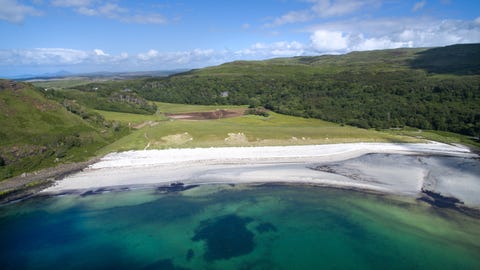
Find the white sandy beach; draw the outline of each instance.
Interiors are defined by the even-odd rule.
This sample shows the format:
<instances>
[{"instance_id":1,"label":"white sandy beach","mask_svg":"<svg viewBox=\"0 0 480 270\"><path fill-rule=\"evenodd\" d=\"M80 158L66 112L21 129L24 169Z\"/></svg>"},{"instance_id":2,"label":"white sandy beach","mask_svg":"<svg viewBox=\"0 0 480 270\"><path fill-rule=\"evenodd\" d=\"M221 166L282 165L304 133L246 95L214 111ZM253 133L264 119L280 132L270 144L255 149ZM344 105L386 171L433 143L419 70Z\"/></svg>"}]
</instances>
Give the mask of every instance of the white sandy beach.
<instances>
[{"instance_id":1,"label":"white sandy beach","mask_svg":"<svg viewBox=\"0 0 480 270\"><path fill-rule=\"evenodd\" d=\"M300 183L353 188L413 196L419 196L422 187L445 195L456 197L469 206L480 207L480 174L478 160L472 159L478 156L470 152L467 148L432 142L417 144L370 143L357 143L322 145L266 147L231 147L132 151L110 154L81 172L69 176L42 192L53 194L74 191L125 186L158 185L179 182L187 184L230 183L260 183L277 182ZM391 155L367 155L376 154L393 154Z\"/></svg>"}]
</instances>

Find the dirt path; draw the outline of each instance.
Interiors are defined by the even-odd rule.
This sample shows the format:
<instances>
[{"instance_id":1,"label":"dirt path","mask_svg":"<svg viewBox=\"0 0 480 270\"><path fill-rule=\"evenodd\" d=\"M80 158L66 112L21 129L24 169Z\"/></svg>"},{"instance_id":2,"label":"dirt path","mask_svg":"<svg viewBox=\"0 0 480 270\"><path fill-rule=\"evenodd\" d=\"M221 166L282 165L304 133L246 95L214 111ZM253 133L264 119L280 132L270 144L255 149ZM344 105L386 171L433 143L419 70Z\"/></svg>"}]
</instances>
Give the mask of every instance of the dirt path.
<instances>
[{"instance_id":1,"label":"dirt path","mask_svg":"<svg viewBox=\"0 0 480 270\"><path fill-rule=\"evenodd\" d=\"M151 144L146 132L145 131L144 136L148 143L147 144L144 149L145 150L147 150L150 146Z\"/></svg>"}]
</instances>

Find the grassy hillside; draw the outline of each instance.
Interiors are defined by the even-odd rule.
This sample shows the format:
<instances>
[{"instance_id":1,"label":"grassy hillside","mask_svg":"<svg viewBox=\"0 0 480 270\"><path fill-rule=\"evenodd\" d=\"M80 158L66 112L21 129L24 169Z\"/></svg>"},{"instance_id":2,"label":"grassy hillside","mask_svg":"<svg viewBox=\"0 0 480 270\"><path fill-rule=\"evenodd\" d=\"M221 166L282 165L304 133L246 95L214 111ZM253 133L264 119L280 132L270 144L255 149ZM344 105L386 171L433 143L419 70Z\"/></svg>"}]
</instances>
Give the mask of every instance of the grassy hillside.
<instances>
[{"instance_id":1,"label":"grassy hillside","mask_svg":"<svg viewBox=\"0 0 480 270\"><path fill-rule=\"evenodd\" d=\"M87 111L77 104L63 104L71 106L64 106L45 97L44 89L40 90L29 84L21 83L0 79L0 180L9 177L41 168L48 167L60 163L83 160L94 155L97 149L111 142L116 138L125 133L119 126L107 121L99 114Z\"/></svg>"},{"instance_id":2,"label":"grassy hillside","mask_svg":"<svg viewBox=\"0 0 480 270\"><path fill-rule=\"evenodd\" d=\"M49 89L46 94L47 94L49 98L54 99L60 102L69 101L74 101L86 107L93 109L142 114L154 114L156 111L156 105L139 96L128 88L107 87L107 89L101 85L92 84L94 85L78 85L71 88L64 89L66 88Z\"/></svg>"},{"instance_id":3,"label":"grassy hillside","mask_svg":"<svg viewBox=\"0 0 480 270\"><path fill-rule=\"evenodd\" d=\"M480 137L480 44L466 44L439 48L409 49L401 49L361 52L353 52L345 55L283 58L263 61L239 61L179 74L164 78L154 78L129 82L129 87L135 92L146 99L166 102L196 104L249 104L253 106L263 106L276 112L291 115L317 118L338 123L353 125L364 128L387 128L409 126L425 129L454 132L472 136Z\"/></svg>"},{"instance_id":4,"label":"grassy hillside","mask_svg":"<svg viewBox=\"0 0 480 270\"><path fill-rule=\"evenodd\" d=\"M271 112L269 117L250 115L214 120L163 120L145 119L145 115L133 114L115 113L104 111L97 111L108 118L119 121L126 119L134 124L144 121L150 121L148 124L102 149L100 153L104 154L115 151L174 148L208 147L229 146L256 146L279 145L317 144L328 143L360 142L413 142L419 140L412 137L408 137L371 130L367 130L349 126L345 126L316 119L310 119L279 114ZM239 106L205 106L158 103L159 110L163 109L165 113L184 113L204 111L214 111L218 109L236 110Z\"/></svg>"}]
</instances>

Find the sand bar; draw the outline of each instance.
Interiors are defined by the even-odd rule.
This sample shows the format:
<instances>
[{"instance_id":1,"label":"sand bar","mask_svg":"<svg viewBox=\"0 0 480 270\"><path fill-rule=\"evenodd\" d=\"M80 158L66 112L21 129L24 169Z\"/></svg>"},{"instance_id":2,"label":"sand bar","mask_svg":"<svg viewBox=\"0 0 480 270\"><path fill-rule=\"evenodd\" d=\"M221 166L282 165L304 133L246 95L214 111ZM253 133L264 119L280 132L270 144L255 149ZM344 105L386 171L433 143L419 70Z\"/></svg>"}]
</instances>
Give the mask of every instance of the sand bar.
<instances>
[{"instance_id":1,"label":"sand bar","mask_svg":"<svg viewBox=\"0 0 480 270\"><path fill-rule=\"evenodd\" d=\"M167 184L180 181L185 184L235 183L263 183L274 182L305 183L361 189L414 196L418 196L422 189L427 188L446 195L456 197L469 206L480 207L480 198L476 198L480 191L480 166L478 166L478 156L464 147L433 142L413 144L378 143L356 143L321 145L265 147L231 147L132 151L109 154L82 171L69 176L42 192L51 194L85 190L93 190L101 188Z\"/></svg>"}]
</instances>

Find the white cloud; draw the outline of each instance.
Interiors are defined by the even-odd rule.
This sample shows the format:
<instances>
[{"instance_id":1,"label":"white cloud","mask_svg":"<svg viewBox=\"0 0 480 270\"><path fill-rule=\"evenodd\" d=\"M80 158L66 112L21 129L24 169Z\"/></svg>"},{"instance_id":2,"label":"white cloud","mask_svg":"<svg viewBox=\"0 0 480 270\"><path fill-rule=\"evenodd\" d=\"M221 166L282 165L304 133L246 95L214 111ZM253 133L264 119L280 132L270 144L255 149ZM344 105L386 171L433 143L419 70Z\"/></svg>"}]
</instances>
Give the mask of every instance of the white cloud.
<instances>
[{"instance_id":1,"label":"white cloud","mask_svg":"<svg viewBox=\"0 0 480 270\"><path fill-rule=\"evenodd\" d=\"M0 0L0 20L4 20L13 23L20 23L28 16L38 16L42 13L34 8L35 7L24 5L19 3L15 0Z\"/></svg>"},{"instance_id":2,"label":"white cloud","mask_svg":"<svg viewBox=\"0 0 480 270\"><path fill-rule=\"evenodd\" d=\"M423 9L427 2L425 1L427 0L425 0L415 3L412 9L413 12L419 11L419 10Z\"/></svg>"},{"instance_id":3,"label":"white cloud","mask_svg":"<svg viewBox=\"0 0 480 270\"><path fill-rule=\"evenodd\" d=\"M52 5L60 7L84 7L89 6L93 2L95 1L89 0L55 0L51 1L51 3Z\"/></svg>"},{"instance_id":4,"label":"white cloud","mask_svg":"<svg viewBox=\"0 0 480 270\"><path fill-rule=\"evenodd\" d=\"M278 26L291 23L307 22L317 18L328 18L348 15L367 7L377 7L381 5L381 1L377 0L305 0L312 5L307 9L291 11L273 20L272 22L265 25L267 27Z\"/></svg>"},{"instance_id":5,"label":"white cloud","mask_svg":"<svg viewBox=\"0 0 480 270\"><path fill-rule=\"evenodd\" d=\"M88 16L96 16L100 14L97 11L97 10L87 7L78 7L80 8L76 9L77 13Z\"/></svg>"},{"instance_id":6,"label":"white cloud","mask_svg":"<svg viewBox=\"0 0 480 270\"><path fill-rule=\"evenodd\" d=\"M357 42L351 44L350 50L355 51L377 50L382 49L389 49L405 47L412 47L412 43L407 41L404 42L400 41L395 41L391 40L387 37L369 38L365 38L361 35L359 36L358 37Z\"/></svg>"},{"instance_id":7,"label":"white cloud","mask_svg":"<svg viewBox=\"0 0 480 270\"><path fill-rule=\"evenodd\" d=\"M108 56L108 54L106 54L103 50L99 49L94 49L94 53L98 56Z\"/></svg>"},{"instance_id":8,"label":"white cloud","mask_svg":"<svg viewBox=\"0 0 480 270\"><path fill-rule=\"evenodd\" d=\"M353 51L359 51L383 49L387 49L405 47L412 47L411 43L407 41L395 41L385 36L366 38L363 34L353 33L345 33L338 31L317 30L310 36L311 44L311 48L317 52L322 53L343 53Z\"/></svg>"},{"instance_id":9,"label":"white cloud","mask_svg":"<svg viewBox=\"0 0 480 270\"><path fill-rule=\"evenodd\" d=\"M378 1L366 0L314 0L309 2L315 3L311 9L322 18L330 17L347 15L355 12L366 6L372 5L378 3Z\"/></svg>"},{"instance_id":10,"label":"white cloud","mask_svg":"<svg viewBox=\"0 0 480 270\"><path fill-rule=\"evenodd\" d=\"M271 26L277 26L292 23L303 22L310 21L313 17L314 19L314 14L309 10L301 10L299 11L292 11L280 17L275 19L272 23L267 24L266 26L270 27Z\"/></svg>"},{"instance_id":11,"label":"white cloud","mask_svg":"<svg viewBox=\"0 0 480 270\"><path fill-rule=\"evenodd\" d=\"M128 59L128 53L121 53L119 56L111 55L100 49L95 49L92 51L87 51L64 48L37 48L33 49L24 49L2 50L0 52L0 66L50 66L79 65L114 64Z\"/></svg>"},{"instance_id":12,"label":"white cloud","mask_svg":"<svg viewBox=\"0 0 480 270\"><path fill-rule=\"evenodd\" d=\"M185 66L198 66L207 63L216 62L212 60L222 56L222 52L217 52L213 50L209 49L194 49L190 51L163 52L161 53L154 49L150 49L147 53L141 53L137 55L137 60L140 61L135 63L143 66L152 66L159 65L175 67L175 68Z\"/></svg>"},{"instance_id":13,"label":"white cloud","mask_svg":"<svg viewBox=\"0 0 480 270\"><path fill-rule=\"evenodd\" d=\"M119 16L120 14L129 12L129 10L121 7L116 4L108 3L106 3L98 8L98 12L101 16L102 15L112 18L115 18Z\"/></svg>"},{"instance_id":14,"label":"white cloud","mask_svg":"<svg viewBox=\"0 0 480 270\"><path fill-rule=\"evenodd\" d=\"M310 38L313 48L318 51L323 52L337 52L346 50L348 47L348 37L343 34L343 33L338 31L318 30L313 33Z\"/></svg>"},{"instance_id":15,"label":"white cloud","mask_svg":"<svg viewBox=\"0 0 480 270\"><path fill-rule=\"evenodd\" d=\"M127 23L148 24L164 24L168 22L168 20L163 16L159 14L150 14L146 15L136 14L138 15L129 16L125 16L120 19L120 20L125 22Z\"/></svg>"},{"instance_id":16,"label":"white cloud","mask_svg":"<svg viewBox=\"0 0 480 270\"><path fill-rule=\"evenodd\" d=\"M122 52L119 56L119 60L124 60L129 58L129 54L125 52Z\"/></svg>"},{"instance_id":17,"label":"white cloud","mask_svg":"<svg viewBox=\"0 0 480 270\"><path fill-rule=\"evenodd\" d=\"M76 13L87 16L97 16L116 20L127 23L144 24L166 24L168 21L163 15L155 13L147 13L147 14L135 11L132 11L115 3L95 0L54 0L50 2L55 6L66 8L72 8Z\"/></svg>"},{"instance_id":18,"label":"white cloud","mask_svg":"<svg viewBox=\"0 0 480 270\"><path fill-rule=\"evenodd\" d=\"M425 18L404 18L402 19L382 19L358 21L352 20L322 24L311 28L311 45L318 53L327 52L336 52L340 53L358 50L366 50L405 47L424 47L443 46L458 43L476 43L480 42L480 25L475 21L449 20L437 20Z\"/></svg>"},{"instance_id":19,"label":"white cloud","mask_svg":"<svg viewBox=\"0 0 480 270\"><path fill-rule=\"evenodd\" d=\"M88 16L100 16L112 19L116 19L123 18L124 14L128 14L129 10L121 7L116 4L110 3L106 3L106 4L96 7L91 7L87 5L76 8L75 11L80 14Z\"/></svg>"},{"instance_id":20,"label":"white cloud","mask_svg":"<svg viewBox=\"0 0 480 270\"><path fill-rule=\"evenodd\" d=\"M86 52L79 50L60 48L36 48L38 49L24 50L14 50L14 56L16 56L19 63L29 65L40 65L63 64L78 64L85 60L89 56Z\"/></svg>"},{"instance_id":21,"label":"white cloud","mask_svg":"<svg viewBox=\"0 0 480 270\"><path fill-rule=\"evenodd\" d=\"M289 42L285 41L279 41L281 42L267 43L256 43L246 49L240 50L234 52L235 60L242 59L262 59L276 57L283 57L303 55L307 49L304 44L296 41ZM229 56L230 52L223 52L226 54L225 57L226 59L233 60L232 56Z\"/></svg>"},{"instance_id":22,"label":"white cloud","mask_svg":"<svg viewBox=\"0 0 480 270\"><path fill-rule=\"evenodd\" d=\"M142 60L143 61L147 61L156 58L159 54L159 52L155 50L151 49L146 53L142 53L138 54L138 59Z\"/></svg>"}]
</instances>

